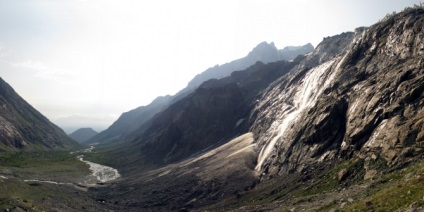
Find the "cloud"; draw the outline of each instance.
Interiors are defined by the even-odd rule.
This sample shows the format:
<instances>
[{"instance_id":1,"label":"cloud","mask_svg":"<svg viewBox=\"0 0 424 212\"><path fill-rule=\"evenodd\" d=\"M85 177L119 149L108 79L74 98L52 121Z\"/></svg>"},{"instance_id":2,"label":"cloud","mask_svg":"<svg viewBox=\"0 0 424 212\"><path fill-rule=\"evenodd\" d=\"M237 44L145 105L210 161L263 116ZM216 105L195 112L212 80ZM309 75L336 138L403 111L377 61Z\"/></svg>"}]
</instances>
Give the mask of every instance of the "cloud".
<instances>
[{"instance_id":1,"label":"cloud","mask_svg":"<svg viewBox=\"0 0 424 212\"><path fill-rule=\"evenodd\" d=\"M4 59L8 57L10 55L10 51L6 48L6 45L2 42L0 42L0 59Z\"/></svg>"},{"instance_id":2,"label":"cloud","mask_svg":"<svg viewBox=\"0 0 424 212\"><path fill-rule=\"evenodd\" d=\"M27 61L17 62L11 62L11 66L17 68L26 69L31 71L35 71L34 77L52 81L63 80L63 83L67 83L65 82L71 80L75 77L70 72L62 69L49 67L49 66L42 62L37 60L25 60Z\"/></svg>"},{"instance_id":3,"label":"cloud","mask_svg":"<svg viewBox=\"0 0 424 212\"><path fill-rule=\"evenodd\" d=\"M28 61L18 62L12 62L11 64L13 67L24 68L36 70L40 71L44 70L48 69L47 68L42 62L33 60L26 60Z\"/></svg>"}]
</instances>

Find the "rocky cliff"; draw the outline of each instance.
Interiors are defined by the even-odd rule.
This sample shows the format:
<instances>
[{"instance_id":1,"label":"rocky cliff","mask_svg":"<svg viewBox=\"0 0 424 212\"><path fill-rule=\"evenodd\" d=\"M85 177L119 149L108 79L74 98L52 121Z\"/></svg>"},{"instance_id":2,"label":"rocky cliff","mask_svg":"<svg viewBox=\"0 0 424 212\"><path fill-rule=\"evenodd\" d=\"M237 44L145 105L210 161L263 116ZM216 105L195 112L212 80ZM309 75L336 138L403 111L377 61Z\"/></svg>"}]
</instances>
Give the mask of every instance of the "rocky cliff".
<instances>
[{"instance_id":1,"label":"rocky cliff","mask_svg":"<svg viewBox=\"0 0 424 212\"><path fill-rule=\"evenodd\" d=\"M423 30L424 16L423 8L407 12L400 13L370 27L358 29L355 34L351 33L325 39L317 48L315 52L307 57L293 73L281 80L274 86L259 100L251 117L252 127L258 145L261 149L256 170L261 174L268 177L306 171L312 167L342 158L361 157L382 157L390 166L406 162L422 152L423 132L423 117L424 43L424 34ZM365 168L367 172L376 173L374 169Z\"/></svg>"},{"instance_id":2,"label":"rocky cliff","mask_svg":"<svg viewBox=\"0 0 424 212\"><path fill-rule=\"evenodd\" d=\"M77 144L73 141L58 127L52 123L17 94L4 80L0 78L0 147L1 149L12 150L30 150L41 149L66 148L75 147Z\"/></svg>"}]
</instances>

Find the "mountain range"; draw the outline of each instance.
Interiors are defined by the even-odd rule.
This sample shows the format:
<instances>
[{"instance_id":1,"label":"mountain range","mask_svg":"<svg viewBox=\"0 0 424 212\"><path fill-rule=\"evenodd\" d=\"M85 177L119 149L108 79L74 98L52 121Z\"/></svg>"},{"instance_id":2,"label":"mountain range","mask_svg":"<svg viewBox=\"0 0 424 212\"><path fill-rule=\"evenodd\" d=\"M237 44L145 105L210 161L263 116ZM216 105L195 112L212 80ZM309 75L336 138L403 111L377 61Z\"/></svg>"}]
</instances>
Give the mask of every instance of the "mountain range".
<instances>
[{"instance_id":1,"label":"mountain range","mask_svg":"<svg viewBox=\"0 0 424 212\"><path fill-rule=\"evenodd\" d=\"M337 189L347 189L353 195L363 195L351 184L358 181L366 185L373 180L384 178L387 174L418 160L421 154L424 131L423 112L424 96L424 52L423 39L424 9L415 8L393 15L370 27L361 27L356 30L325 38L313 52L289 62L283 61L256 64L242 71L233 72L230 76L205 81L192 92L155 115L124 143L112 151L105 152L109 157L117 159L116 163L128 181L118 183L107 189L100 189L99 195L110 198L111 202L126 199L122 205L149 210L226 210L230 207L235 211L282 210L294 204L303 209L312 209L299 203L292 203L290 197L300 192L311 195L326 191L337 197ZM366 201L362 206L372 208L374 203ZM309 196L310 202L315 202L314 196Z\"/></svg>"},{"instance_id":2,"label":"mountain range","mask_svg":"<svg viewBox=\"0 0 424 212\"><path fill-rule=\"evenodd\" d=\"M310 43L303 46L293 46L278 50L273 43L262 42L254 48L244 57L225 64L212 67L197 75L190 81L186 87L173 96L166 96L158 97L148 105L139 107L130 111L124 113L107 129L101 132L96 136L86 142L89 143L94 143L116 141L122 141L129 140L128 136L137 133L135 131L152 118L156 114L164 110L171 104L176 102L193 92L199 85L208 80L213 79L218 79L230 76L232 72L243 70L259 61L264 63L275 62L281 60L294 60L299 55L303 55L311 52L314 48Z\"/></svg>"},{"instance_id":3,"label":"mountain range","mask_svg":"<svg viewBox=\"0 0 424 212\"><path fill-rule=\"evenodd\" d=\"M159 97L150 104L124 113L112 126L88 140L88 144L99 143L84 153L84 159L118 168L121 177L114 181L85 187L80 184L58 183L49 187L35 183L30 185L34 189L54 189L63 185L73 192L57 206L57 210L118 211L337 211L423 211L424 161L422 156L424 136L424 8L420 5L386 17L370 27L360 27L355 30L324 38L313 50L310 45L277 50L273 44L261 43L245 57L220 66L213 67L198 75L181 91L174 96ZM0 134L4 148L21 149L42 146L47 148L70 147L76 144L15 93L4 81L0 81L1 124ZM44 198L38 205L56 207ZM0 174L0 183L8 178Z\"/></svg>"}]
</instances>

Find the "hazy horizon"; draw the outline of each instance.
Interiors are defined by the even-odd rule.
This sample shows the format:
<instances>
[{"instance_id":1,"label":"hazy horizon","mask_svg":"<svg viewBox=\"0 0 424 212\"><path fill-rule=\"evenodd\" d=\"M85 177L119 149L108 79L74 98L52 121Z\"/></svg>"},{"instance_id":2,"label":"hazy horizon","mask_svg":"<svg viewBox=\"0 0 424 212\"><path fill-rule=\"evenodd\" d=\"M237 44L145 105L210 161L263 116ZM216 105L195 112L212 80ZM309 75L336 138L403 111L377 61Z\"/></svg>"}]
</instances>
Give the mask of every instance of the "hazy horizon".
<instances>
[{"instance_id":1,"label":"hazy horizon","mask_svg":"<svg viewBox=\"0 0 424 212\"><path fill-rule=\"evenodd\" d=\"M387 14L420 3L416 0L398 1L392 0L364 1L340 1L332 0L310 1L306 0L294 1L147 1L81 0L60 1L48 0L29 1L21 0L0 0L0 76L7 82L28 102L44 115L69 133L81 127L90 127L100 132L109 126L124 112L149 103L158 96L174 94L186 86L194 76L217 64L222 64L246 56L251 49L263 41L274 42L278 49L288 46L303 45L311 42L315 47L324 37L331 36L363 26L371 26Z\"/></svg>"}]
</instances>

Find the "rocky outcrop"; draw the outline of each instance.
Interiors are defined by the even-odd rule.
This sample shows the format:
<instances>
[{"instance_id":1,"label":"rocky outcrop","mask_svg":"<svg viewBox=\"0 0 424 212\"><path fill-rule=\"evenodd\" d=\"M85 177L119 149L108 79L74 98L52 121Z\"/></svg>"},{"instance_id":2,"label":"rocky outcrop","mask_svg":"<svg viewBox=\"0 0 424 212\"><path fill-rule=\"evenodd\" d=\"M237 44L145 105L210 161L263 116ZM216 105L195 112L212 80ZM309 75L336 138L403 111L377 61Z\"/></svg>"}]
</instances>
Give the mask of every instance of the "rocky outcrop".
<instances>
[{"instance_id":1,"label":"rocky outcrop","mask_svg":"<svg viewBox=\"0 0 424 212\"><path fill-rule=\"evenodd\" d=\"M95 131L91 128L81 128L70 134L69 135L71 138L80 143L84 142L96 135L99 133Z\"/></svg>"},{"instance_id":2,"label":"rocky outcrop","mask_svg":"<svg viewBox=\"0 0 424 212\"><path fill-rule=\"evenodd\" d=\"M258 161L257 171L263 175L273 176L302 171L319 163L325 163L340 158L349 158L353 156L368 157L372 154L379 154L391 165L404 162L422 152L423 130L423 111L424 49L423 43L424 39L423 25L424 21L424 9L416 9L398 14L369 28L360 28L354 33L345 33L338 36L327 38L298 66L297 70L274 85L260 100L251 116L252 128L258 143L262 148Z\"/></svg>"},{"instance_id":3,"label":"rocky outcrop","mask_svg":"<svg viewBox=\"0 0 424 212\"><path fill-rule=\"evenodd\" d=\"M76 142L72 141L61 129L52 123L23 99L4 81L0 77L0 149L13 150L33 150L40 149L63 148L68 148L77 146Z\"/></svg>"}]
</instances>

